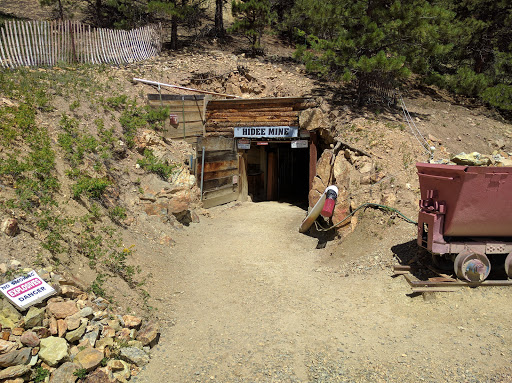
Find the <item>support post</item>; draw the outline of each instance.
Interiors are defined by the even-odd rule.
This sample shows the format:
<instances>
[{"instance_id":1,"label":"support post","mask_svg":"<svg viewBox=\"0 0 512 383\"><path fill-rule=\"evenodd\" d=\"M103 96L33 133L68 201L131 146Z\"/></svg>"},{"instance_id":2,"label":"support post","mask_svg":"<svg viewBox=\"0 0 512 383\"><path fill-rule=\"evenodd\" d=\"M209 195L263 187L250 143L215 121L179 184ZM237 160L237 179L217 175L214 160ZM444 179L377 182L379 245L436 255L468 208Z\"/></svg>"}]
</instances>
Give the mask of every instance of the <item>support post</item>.
<instances>
[{"instance_id":1,"label":"support post","mask_svg":"<svg viewBox=\"0 0 512 383\"><path fill-rule=\"evenodd\" d=\"M313 189L312 188L313 181L316 174L317 154L317 136L316 132L311 132L310 135L310 139L309 152L310 156L309 161L309 190Z\"/></svg>"}]
</instances>

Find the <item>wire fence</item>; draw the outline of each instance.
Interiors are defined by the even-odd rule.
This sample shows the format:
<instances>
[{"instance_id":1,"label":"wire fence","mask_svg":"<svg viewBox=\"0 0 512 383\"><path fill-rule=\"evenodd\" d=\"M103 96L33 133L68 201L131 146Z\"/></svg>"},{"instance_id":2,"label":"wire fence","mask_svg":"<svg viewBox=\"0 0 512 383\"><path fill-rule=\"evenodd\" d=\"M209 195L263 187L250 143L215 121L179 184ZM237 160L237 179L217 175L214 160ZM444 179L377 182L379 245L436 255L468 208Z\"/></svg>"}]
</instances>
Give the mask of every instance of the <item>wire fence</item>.
<instances>
[{"instance_id":1,"label":"wire fence","mask_svg":"<svg viewBox=\"0 0 512 383\"><path fill-rule=\"evenodd\" d=\"M156 55L161 51L162 41L162 30L161 25L151 25L126 31L100 28L92 28L88 25L72 21L6 21L0 29L0 68L13 68L23 66L52 66L62 63L69 64L73 63L108 64L120 65L145 60Z\"/></svg>"}]
</instances>

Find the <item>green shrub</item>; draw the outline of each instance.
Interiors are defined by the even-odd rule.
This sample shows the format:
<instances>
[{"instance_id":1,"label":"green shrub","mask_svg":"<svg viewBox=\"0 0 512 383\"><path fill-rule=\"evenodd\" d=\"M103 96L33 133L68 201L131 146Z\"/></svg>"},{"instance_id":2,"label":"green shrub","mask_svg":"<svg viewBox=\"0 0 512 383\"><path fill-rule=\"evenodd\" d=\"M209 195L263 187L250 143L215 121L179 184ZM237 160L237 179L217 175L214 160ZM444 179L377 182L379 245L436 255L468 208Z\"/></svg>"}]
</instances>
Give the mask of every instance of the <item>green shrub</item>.
<instances>
[{"instance_id":1,"label":"green shrub","mask_svg":"<svg viewBox=\"0 0 512 383\"><path fill-rule=\"evenodd\" d=\"M84 195L90 198L95 198L97 199L101 197L105 190L110 184L108 180L104 178L99 178L91 177L87 175L81 175L78 179L76 183L71 187L73 195L73 198L77 199Z\"/></svg>"},{"instance_id":2,"label":"green shrub","mask_svg":"<svg viewBox=\"0 0 512 383\"><path fill-rule=\"evenodd\" d=\"M107 98L104 100L103 104L106 109L115 110L119 110L125 107L128 100L128 96L126 95L118 95L120 96L115 96Z\"/></svg>"},{"instance_id":3,"label":"green shrub","mask_svg":"<svg viewBox=\"0 0 512 383\"><path fill-rule=\"evenodd\" d=\"M162 179L167 180L172 173L176 166L168 163L168 161L163 162L157 159L154 155L151 150L145 148L144 154L144 158L137 161L137 162L141 167L149 172L154 173L159 175Z\"/></svg>"},{"instance_id":4,"label":"green shrub","mask_svg":"<svg viewBox=\"0 0 512 383\"><path fill-rule=\"evenodd\" d=\"M119 221L124 219L127 217L125 208L120 206L114 206L108 210L108 214L111 219L116 222L120 222Z\"/></svg>"},{"instance_id":5,"label":"green shrub","mask_svg":"<svg viewBox=\"0 0 512 383\"><path fill-rule=\"evenodd\" d=\"M45 381L45 380L50 374L50 372L46 369L40 366L37 366L34 371L35 376L34 377L33 381L36 383L40 383Z\"/></svg>"}]
</instances>

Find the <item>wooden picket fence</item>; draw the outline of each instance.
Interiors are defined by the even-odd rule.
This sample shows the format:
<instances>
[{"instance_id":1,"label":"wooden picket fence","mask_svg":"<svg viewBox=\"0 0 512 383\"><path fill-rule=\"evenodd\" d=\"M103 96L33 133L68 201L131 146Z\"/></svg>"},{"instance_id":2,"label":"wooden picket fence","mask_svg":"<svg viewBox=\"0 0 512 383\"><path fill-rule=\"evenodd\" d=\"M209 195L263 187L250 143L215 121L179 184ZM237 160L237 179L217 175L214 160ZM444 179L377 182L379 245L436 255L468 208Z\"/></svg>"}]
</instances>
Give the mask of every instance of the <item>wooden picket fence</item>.
<instances>
[{"instance_id":1,"label":"wooden picket fence","mask_svg":"<svg viewBox=\"0 0 512 383\"><path fill-rule=\"evenodd\" d=\"M13 68L21 66L52 66L62 63L69 64L73 63L108 64L120 65L145 60L158 54L161 50L162 40L161 25L151 25L127 31L95 28L73 21L5 21L4 26L0 28L0 67L7 68Z\"/></svg>"}]
</instances>

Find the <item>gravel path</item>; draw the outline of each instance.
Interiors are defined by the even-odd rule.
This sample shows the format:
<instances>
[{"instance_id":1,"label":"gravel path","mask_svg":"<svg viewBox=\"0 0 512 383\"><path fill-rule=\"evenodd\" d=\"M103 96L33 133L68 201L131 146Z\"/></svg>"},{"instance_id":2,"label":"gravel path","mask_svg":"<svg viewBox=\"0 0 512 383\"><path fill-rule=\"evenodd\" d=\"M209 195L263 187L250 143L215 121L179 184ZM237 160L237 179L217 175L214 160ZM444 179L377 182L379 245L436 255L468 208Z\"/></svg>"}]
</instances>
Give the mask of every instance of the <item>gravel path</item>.
<instances>
[{"instance_id":1,"label":"gravel path","mask_svg":"<svg viewBox=\"0 0 512 383\"><path fill-rule=\"evenodd\" d=\"M167 256L148 259L148 265L159 284L151 286L150 294L158 303L158 316L165 321L160 344L154 349L151 362L135 379L136 383L173 382L439 382L510 382L509 368L511 357L511 290L504 288L466 289L453 293L437 295L431 300L405 295L411 291L402 277L392 278L389 268L373 266L368 273L349 274L337 271L331 258L328 268L324 264L330 248L315 250L317 240L297 232L305 211L287 204L267 202L212 210L212 217L181 232ZM391 253L387 248L382 261L389 264ZM339 259L339 270L343 270L343 259Z\"/></svg>"}]
</instances>

